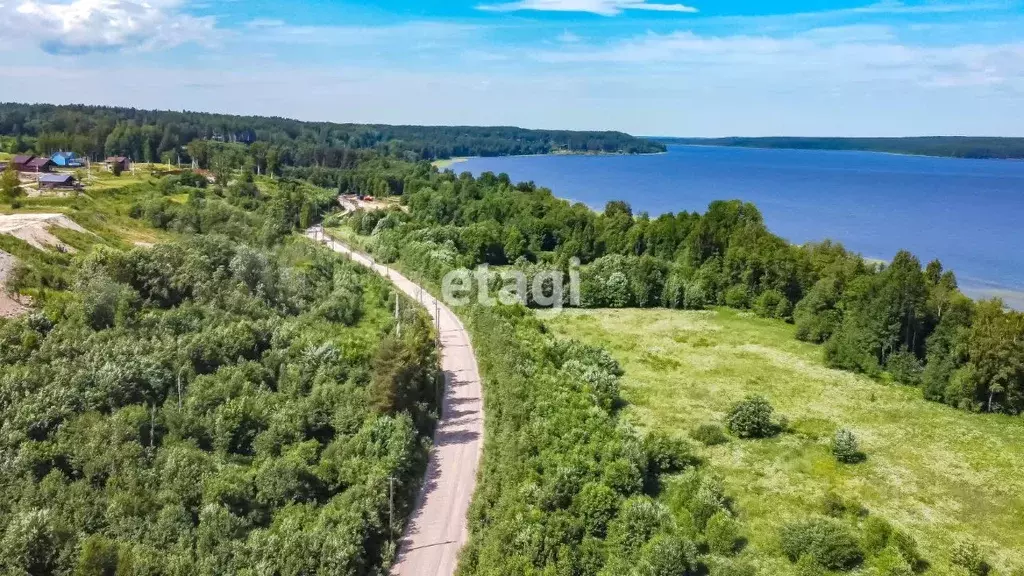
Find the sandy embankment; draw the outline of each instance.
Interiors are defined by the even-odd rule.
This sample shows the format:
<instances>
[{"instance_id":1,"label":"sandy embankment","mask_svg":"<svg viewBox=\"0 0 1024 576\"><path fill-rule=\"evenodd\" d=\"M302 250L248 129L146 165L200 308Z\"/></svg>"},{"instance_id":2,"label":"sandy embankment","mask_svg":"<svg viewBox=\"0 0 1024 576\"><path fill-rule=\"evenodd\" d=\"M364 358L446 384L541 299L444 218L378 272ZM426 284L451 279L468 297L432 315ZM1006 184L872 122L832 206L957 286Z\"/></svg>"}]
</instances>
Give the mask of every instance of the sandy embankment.
<instances>
[{"instance_id":1,"label":"sandy embankment","mask_svg":"<svg viewBox=\"0 0 1024 576\"><path fill-rule=\"evenodd\" d=\"M12 215L0 215L0 234L7 234L20 239L39 250L55 249L66 252L75 252L74 248L65 244L50 232L51 227L56 226L85 233L87 231L63 214L14 214ZM6 279L17 264L17 259L5 252L0 251L0 317L9 318L24 314L29 308L21 302L28 300L21 296L17 301L6 292Z\"/></svg>"}]
</instances>

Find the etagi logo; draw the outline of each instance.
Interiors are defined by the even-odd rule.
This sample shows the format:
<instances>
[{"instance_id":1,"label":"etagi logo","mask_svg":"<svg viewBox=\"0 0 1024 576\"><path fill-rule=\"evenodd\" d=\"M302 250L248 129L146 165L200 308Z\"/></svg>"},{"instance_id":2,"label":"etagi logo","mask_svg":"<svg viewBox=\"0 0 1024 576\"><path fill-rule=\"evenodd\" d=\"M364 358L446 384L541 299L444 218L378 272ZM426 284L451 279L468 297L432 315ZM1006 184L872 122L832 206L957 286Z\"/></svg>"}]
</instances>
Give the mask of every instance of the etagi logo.
<instances>
[{"instance_id":1,"label":"etagi logo","mask_svg":"<svg viewBox=\"0 0 1024 576\"><path fill-rule=\"evenodd\" d=\"M450 306L465 306L473 302L474 290L477 304L485 306L524 304L531 307L561 310L566 305L580 308L580 259L574 258L569 262L568 275L568 295L565 290L565 273L558 269L543 270L534 274L532 281L520 270L505 269L498 272L492 271L485 264L474 271L464 268L451 271L442 278L442 300ZM497 297L491 295L492 287L498 287Z\"/></svg>"}]
</instances>

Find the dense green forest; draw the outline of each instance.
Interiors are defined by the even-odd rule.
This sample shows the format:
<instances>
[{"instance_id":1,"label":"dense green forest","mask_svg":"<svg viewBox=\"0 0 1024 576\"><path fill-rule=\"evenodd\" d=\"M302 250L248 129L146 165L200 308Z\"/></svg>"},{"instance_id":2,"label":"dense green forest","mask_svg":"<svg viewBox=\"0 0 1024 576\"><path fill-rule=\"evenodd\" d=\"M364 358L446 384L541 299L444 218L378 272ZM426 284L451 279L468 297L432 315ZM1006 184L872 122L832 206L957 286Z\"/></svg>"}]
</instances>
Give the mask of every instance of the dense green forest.
<instances>
[{"instance_id":1,"label":"dense green forest","mask_svg":"<svg viewBox=\"0 0 1024 576\"><path fill-rule=\"evenodd\" d=\"M192 142L247 144L254 163L273 173L280 166L310 166L343 167L356 150L370 150L411 161L466 156L485 156L543 154L562 151L577 153L644 153L665 151L665 145L616 132L580 132L524 129L512 127L440 127L340 124L320 122L304 122L282 118L250 117L193 112L156 111L92 106L0 103L0 136L13 136L8 152L50 154L59 150L69 150L96 160L106 156L121 155L145 162L187 162L195 156L195 150L185 148Z\"/></svg>"},{"instance_id":2,"label":"dense green forest","mask_svg":"<svg viewBox=\"0 0 1024 576\"><path fill-rule=\"evenodd\" d=\"M4 249L23 255L12 290L31 292L37 311L16 320L0 320L0 449L5 455L0 472L0 572L13 575L380 574L390 561L421 480L436 413L438 365L431 323L409 303L403 321L412 327L394 336L394 292L384 280L291 233L332 196L298 182L256 183L245 175L227 187L207 186L207 180L187 173L115 192L129 216L180 238L151 248L113 249L102 242L76 255L41 252L5 235Z\"/></svg>"},{"instance_id":3,"label":"dense green forest","mask_svg":"<svg viewBox=\"0 0 1024 576\"><path fill-rule=\"evenodd\" d=\"M803 137L731 137L727 138L656 138L660 143L671 144L790 149L865 151L930 156L983 159L1024 159L1024 138L994 137L925 137L869 138Z\"/></svg>"}]
</instances>

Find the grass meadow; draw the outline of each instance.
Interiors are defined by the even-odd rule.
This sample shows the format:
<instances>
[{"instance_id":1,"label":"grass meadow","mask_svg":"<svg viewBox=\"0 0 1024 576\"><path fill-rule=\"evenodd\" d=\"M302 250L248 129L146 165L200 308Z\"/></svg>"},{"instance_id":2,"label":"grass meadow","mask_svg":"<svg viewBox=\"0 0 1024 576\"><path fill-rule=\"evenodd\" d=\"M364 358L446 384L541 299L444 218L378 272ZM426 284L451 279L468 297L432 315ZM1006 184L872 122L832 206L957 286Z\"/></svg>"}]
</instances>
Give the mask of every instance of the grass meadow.
<instances>
[{"instance_id":1,"label":"grass meadow","mask_svg":"<svg viewBox=\"0 0 1024 576\"><path fill-rule=\"evenodd\" d=\"M731 440L721 446L694 445L713 471L722 477L750 540L744 554L760 567L759 574L795 574L795 568L783 558L778 545L779 528L788 521L822 513L824 496L830 490L914 535L930 565L927 574L958 574L949 564L950 547L960 538L978 541L998 575L1024 574L1024 418L970 414L924 400L917 389L893 385L823 366L821 347L796 341L793 326L727 309L695 312L664 310L573 310L545 320L554 333L605 347L624 367L623 391L627 420L640 429L659 429L682 437L703 423L722 423L731 405L749 394L763 394L789 422L789 431L770 440ZM854 431L868 460L855 466L836 463L829 445L838 428Z\"/></svg>"}]
</instances>

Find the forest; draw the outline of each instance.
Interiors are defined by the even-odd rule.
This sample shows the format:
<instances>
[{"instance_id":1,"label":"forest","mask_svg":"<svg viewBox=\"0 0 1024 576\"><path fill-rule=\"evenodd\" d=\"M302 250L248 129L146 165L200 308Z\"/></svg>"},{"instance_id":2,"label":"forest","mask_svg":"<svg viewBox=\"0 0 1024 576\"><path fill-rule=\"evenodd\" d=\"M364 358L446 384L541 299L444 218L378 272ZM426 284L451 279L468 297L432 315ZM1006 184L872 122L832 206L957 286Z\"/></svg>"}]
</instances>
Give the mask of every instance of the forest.
<instances>
[{"instance_id":1,"label":"forest","mask_svg":"<svg viewBox=\"0 0 1024 576\"><path fill-rule=\"evenodd\" d=\"M24 259L11 289L33 294L35 311L18 319L0 321L0 449L5 454L0 472L0 573L14 575L378 574L388 566L421 481L437 411L438 363L431 323L409 303L403 321L411 326L395 336L394 290L382 279L292 233L307 224L320 199L333 200L297 182L256 183L244 176L224 189L188 172L116 192L129 201L123 211L141 224L168 231L175 240L148 247L117 249L92 236L93 248L70 256L14 246Z\"/></svg>"},{"instance_id":2,"label":"forest","mask_svg":"<svg viewBox=\"0 0 1024 576\"><path fill-rule=\"evenodd\" d=\"M512 127L441 127L341 124L191 112L160 111L91 106L0 103L0 136L12 136L9 153L29 152L48 155L61 150L72 151L95 160L110 156L127 156L138 162L188 163L195 156L184 147L194 142L203 142L251 145L252 156L263 159L264 169L273 172L275 166L344 167L346 157L359 150L373 150L386 155L412 161L454 157L544 154L555 152L586 153L640 153L663 152L665 145L616 132L578 132L551 130L529 130ZM266 168L267 156L272 167Z\"/></svg>"},{"instance_id":3,"label":"forest","mask_svg":"<svg viewBox=\"0 0 1024 576\"><path fill-rule=\"evenodd\" d=\"M670 144L789 149L865 151L928 156L981 159L1024 159L1024 138L996 137L944 137L863 138L775 137L745 138L741 137L719 138L656 138L659 142Z\"/></svg>"}]
</instances>

